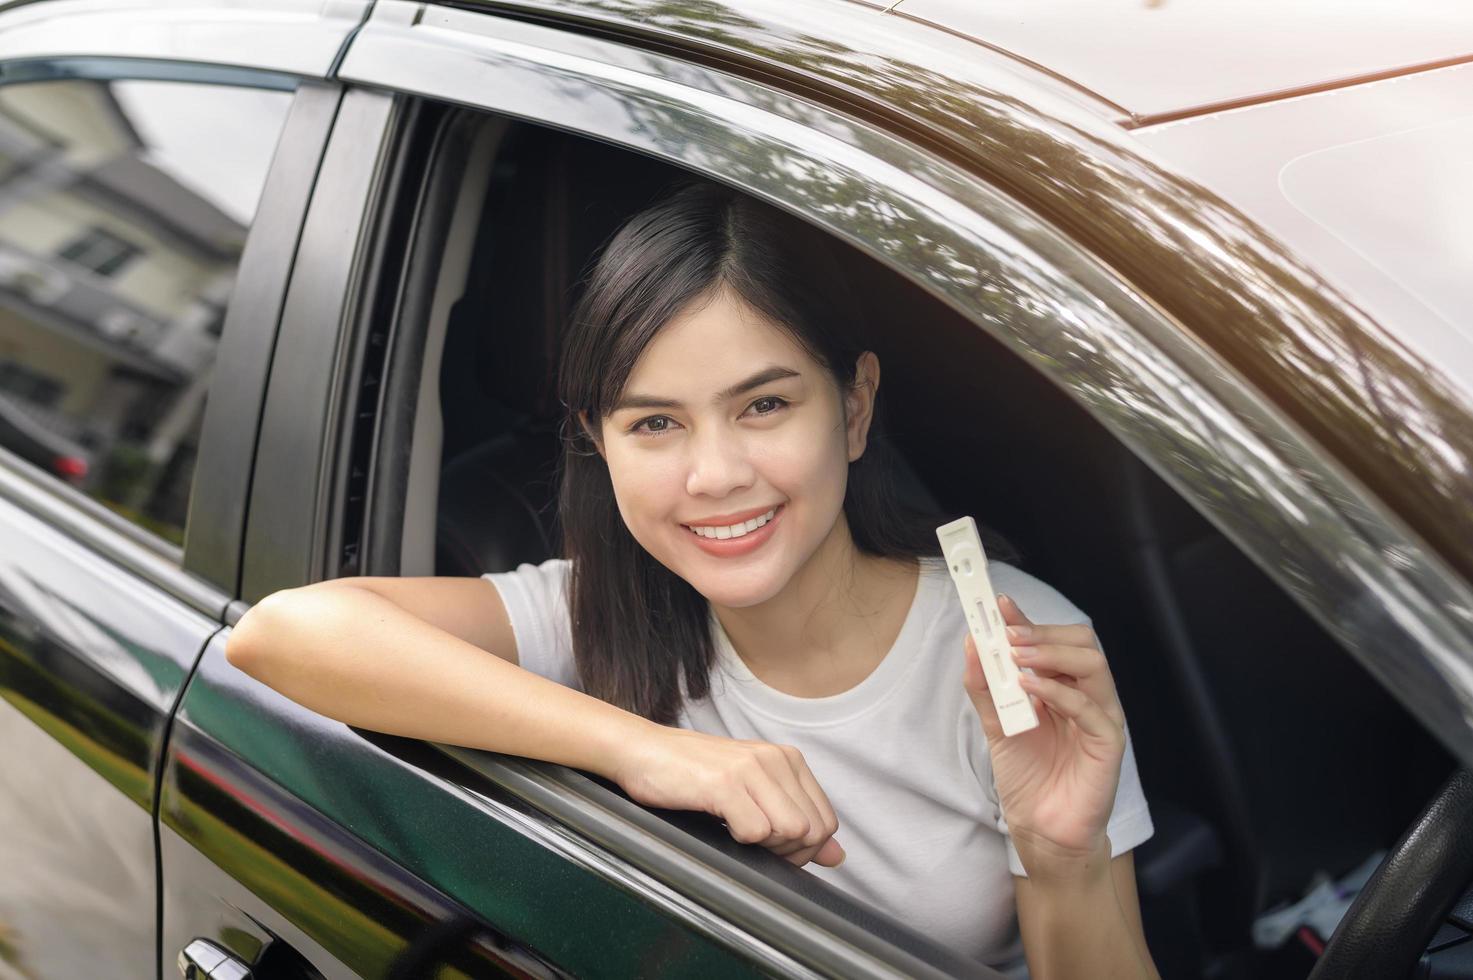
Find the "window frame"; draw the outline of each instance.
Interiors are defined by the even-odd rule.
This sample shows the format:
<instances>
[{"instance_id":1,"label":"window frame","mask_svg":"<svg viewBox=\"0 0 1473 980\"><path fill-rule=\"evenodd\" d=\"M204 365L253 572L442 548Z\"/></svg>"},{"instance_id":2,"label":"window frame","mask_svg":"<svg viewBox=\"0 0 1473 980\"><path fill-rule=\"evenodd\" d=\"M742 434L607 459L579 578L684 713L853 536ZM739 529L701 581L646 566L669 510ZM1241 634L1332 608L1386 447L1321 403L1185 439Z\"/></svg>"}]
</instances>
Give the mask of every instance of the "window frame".
<instances>
[{"instance_id":1,"label":"window frame","mask_svg":"<svg viewBox=\"0 0 1473 980\"><path fill-rule=\"evenodd\" d=\"M200 577L214 583L232 600L239 596L250 492L255 472L262 414L281 316L307 210L342 94L340 85L303 80L291 105L241 258L220 334L216 363L231 366L213 378L206 404L195 476L191 486L182 567ZM238 297L250 297L250 303L238 302Z\"/></svg>"},{"instance_id":2,"label":"window frame","mask_svg":"<svg viewBox=\"0 0 1473 980\"><path fill-rule=\"evenodd\" d=\"M979 176L925 148L925 144L772 86L674 57L549 26L456 9L430 8L410 16L406 5L381 3L351 44L338 74L345 81L438 99L576 132L704 172L806 218L893 268L960 312L1058 385L1215 525L1344 646L1462 760L1473 764L1473 731L1464 723L1463 698L1473 697L1473 634L1447 610L1473 607L1473 592L1279 408L1214 352L1084 248ZM802 199L793 174L753 161L760 152L825 161L832 173L866 171L869 182L850 201L888 196L876 208L902 206L908 193L929 209L924 226L963 254L980 247L994 277L946 276L906 249L903 222L875 219L891 237L880 244L837 204ZM1060 300L1063 315L1017 303L1006 318L978 299L987 287L1021 295L1019 284ZM1402 650L1422 653L1420 669L1408 670Z\"/></svg>"},{"instance_id":3,"label":"window frame","mask_svg":"<svg viewBox=\"0 0 1473 980\"><path fill-rule=\"evenodd\" d=\"M137 62L139 70L159 73L140 77L169 78L171 73L186 72L197 79L202 71L228 74L237 69L323 79L329 78L350 34L366 19L372 0L338 0L318 5L294 3L289 0L196 0L163 4L150 0L56 0L24 2L0 10L0 62L6 62L6 81L68 76L69 71L94 71L93 63ZM179 58L180 51L189 51L189 59Z\"/></svg>"}]
</instances>

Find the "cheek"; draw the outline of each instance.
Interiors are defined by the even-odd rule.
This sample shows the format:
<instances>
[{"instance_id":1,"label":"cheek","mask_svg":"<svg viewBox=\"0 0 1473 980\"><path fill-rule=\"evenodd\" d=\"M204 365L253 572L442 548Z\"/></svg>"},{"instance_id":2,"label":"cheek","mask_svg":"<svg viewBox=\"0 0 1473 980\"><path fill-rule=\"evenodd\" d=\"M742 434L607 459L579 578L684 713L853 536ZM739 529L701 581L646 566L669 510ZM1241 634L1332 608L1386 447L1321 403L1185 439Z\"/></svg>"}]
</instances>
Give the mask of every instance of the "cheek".
<instances>
[{"instance_id":1,"label":"cheek","mask_svg":"<svg viewBox=\"0 0 1473 980\"><path fill-rule=\"evenodd\" d=\"M808 515L803 521L814 520L832 507L842 503L847 479L847 448L843 439L824 426L812 425L785 431L780 437L755 443L751 459L759 481L785 498L799 503L801 512Z\"/></svg>"},{"instance_id":2,"label":"cheek","mask_svg":"<svg viewBox=\"0 0 1473 980\"><path fill-rule=\"evenodd\" d=\"M632 451L619 452L611 451L608 457L609 473L619 510L627 525L632 527L642 522L660 519L660 515L675 506L677 492L684 492L676 454Z\"/></svg>"}]
</instances>

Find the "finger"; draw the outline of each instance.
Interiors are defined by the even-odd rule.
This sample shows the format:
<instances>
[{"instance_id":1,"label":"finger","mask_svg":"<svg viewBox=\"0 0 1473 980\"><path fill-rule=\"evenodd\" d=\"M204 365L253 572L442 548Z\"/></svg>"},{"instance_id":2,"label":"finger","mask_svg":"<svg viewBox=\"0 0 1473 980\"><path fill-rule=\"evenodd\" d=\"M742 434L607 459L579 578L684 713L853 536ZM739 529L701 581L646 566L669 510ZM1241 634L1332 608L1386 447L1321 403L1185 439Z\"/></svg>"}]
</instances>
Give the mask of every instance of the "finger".
<instances>
[{"instance_id":1,"label":"finger","mask_svg":"<svg viewBox=\"0 0 1473 980\"><path fill-rule=\"evenodd\" d=\"M741 843L757 844L765 840L771 835L771 826L764 812L745 787L738 787L735 791L722 798L718 811L733 839Z\"/></svg>"},{"instance_id":2,"label":"finger","mask_svg":"<svg viewBox=\"0 0 1473 980\"><path fill-rule=\"evenodd\" d=\"M964 645L966 672L964 679L968 682L969 689L984 693L989 687L985 673L982 667L975 642L971 634L967 633L964 639Z\"/></svg>"},{"instance_id":3,"label":"finger","mask_svg":"<svg viewBox=\"0 0 1473 980\"><path fill-rule=\"evenodd\" d=\"M786 861L800 867L811 861L827 867L836 867L843 863L847 856L845 851L836 839L830 838L821 844L810 847L803 847L796 851L782 855Z\"/></svg>"},{"instance_id":4,"label":"finger","mask_svg":"<svg viewBox=\"0 0 1473 980\"><path fill-rule=\"evenodd\" d=\"M802 813L805 818L806 829L795 841L796 847L815 846L826 836L825 821L816 804L800 781L785 747L773 745L770 749L760 750L759 759L768 772Z\"/></svg>"},{"instance_id":5,"label":"finger","mask_svg":"<svg viewBox=\"0 0 1473 980\"><path fill-rule=\"evenodd\" d=\"M1025 673L1020 673L1020 683L1029 693L1038 695L1051 709L1075 722L1083 733L1098 741L1109 743L1112 747L1123 749L1124 737L1122 726L1115 724L1106 714L1099 704L1078 689L1069 687L1055 680Z\"/></svg>"},{"instance_id":6,"label":"finger","mask_svg":"<svg viewBox=\"0 0 1473 980\"><path fill-rule=\"evenodd\" d=\"M796 748L785 745L784 750L801 787L817 809L821 825L817 830L822 833L823 839L827 839L837 831L839 825L837 816L829 799L809 767L806 760ZM810 840L810 843L821 843L821 840Z\"/></svg>"},{"instance_id":7,"label":"finger","mask_svg":"<svg viewBox=\"0 0 1473 980\"><path fill-rule=\"evenodd\" d=\"M1100 648L1097 637L1092 628L1085 624L1043 625L1035 624L1009 624L1006 629L1009 641L1015 645L1029 645L1052 644L1058 645Z\"/></svg>"},{"instance_id":8,"label":"finger","mask_svg":"<svg viewBox=\"0 0 1473 980\"><path fill-rule=\"evenodd\" d=\"M837 867L846 859L847 854L837 840L831 837L819 844L811 846L801 846L796 851L786 852L769 848L789 862L800 867L811 861L827 867Z\"/></svg>"},{"instance_id":9,"label":"finger","mask_svg":"<svg viewBox=\"0 0 1473 980\"><path fill-rule=\"evenodd\" d=\"M1014 661L1020 669L1025 668L1035 672L1040 676L1052 678L1071 687L1077 686L1076 679L1065 673L1053 670L1043 666L1036 665L1030 661L1020 661L1015 654Z\"/></svg>"},{"instance_id":10,"label":"finger","mask_svg":"<svg viewBox=\"0 0 1473 980\"><path fill-rule=\"evenodd\" d=\"M1035 623L1025 614L1014 599L1003 592L997 596L999 610L1005 622L1010 641L1016 645L1022 643L1051 643L1064 645L1101 647L1091 625L1081 623L1053 625Z\"/></svg>"},{"instance_id":11,"label":"finger","mask_svg":"<svg viewBox=\"0 0 1473 980\"><path fill-rule=\"evenodd\" d=\"M967 634L964 645L964 666L963 685L979 716L984 734L990 745L1002 739L1004 735L984 672L977 654L975 644L971 635Z\"/></svg>"},{"instance_id":12,"label":"finger","mask_svg":"<svg viewBox=\"0 0 1473 980\"><path fill-rule=\"evenodd\" d=\"M1032 625L1032 620L1027 617L1014 599L1006 593L998 593L996 597L999 610L1006 624L1011 625Z\"/></svg>"},{"instance_id":13,"label":"finger","mask_svg":"<svg viewBox=\"0 0 1473 980\"><path fill-rule=\"evenodd\" d=\"M1047 644L1035 646L1013 647L1012 651L1015 662L1021 667L1026 667L1043 677L1050 677L1081 691L1100 705L1113 722L1123 725L1123 711L1112 675L1102 653L1093 647L1076 647Z\"/></svg>"},{"instance_id":14,"label":"finger","mask_svg":"<svg viewBox=\"0 0 1473 980\"><path fill-rule=\"evenodd\" d=\"M809 819L800 806L778 782L759 764L755 772L747 780L748 793L761 809L769 824L770 832L767 838L758 842L771 849L794 850L789 845L795 842L798 847L804 846L802 840L809 830Z\"/></svg>"},{"instance_id":15,"label":"finger","mask_svg":"<svg viewBox=\"0 0 1473 980\"><path fill-rule=\"evenodd\" d=\"M843 863L847 856L846 852L835 838L831 837L818 848L812 859L818 864L829 867L836 867Z\"/></svg>"}]
</instances>

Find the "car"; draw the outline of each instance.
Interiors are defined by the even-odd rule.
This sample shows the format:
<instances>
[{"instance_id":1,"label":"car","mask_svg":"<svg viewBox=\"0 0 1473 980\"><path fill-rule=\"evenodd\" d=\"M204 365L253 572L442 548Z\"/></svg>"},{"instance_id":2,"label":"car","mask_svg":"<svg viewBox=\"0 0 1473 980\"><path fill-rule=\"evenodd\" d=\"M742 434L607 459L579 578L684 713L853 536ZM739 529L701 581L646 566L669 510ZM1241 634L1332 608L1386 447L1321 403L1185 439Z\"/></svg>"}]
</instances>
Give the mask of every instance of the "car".
<instances>
[{"instance_id":1,"label":"car","mask_svg":"<svg viewBox=\"0 0 1473 980\"><path fill-rule=\"evenodd\" d=\"M0 977L619 976L1018 976L1019 964L979 963L692 813L649 811L601 779L553 765L355 729L296 704L228 664L224 644L245 610L277 590L353 575L479 575L556 555L557 340L583 267L615 226L679 177L702 175L779 206L829 233L882 335L887 425L906 461L908 499L987 522L1093 619L1121 693L1156 834L1134 851L1146 936L1163 977L1465 976L1473 959L1473 781L1473 295L1464 171L1473 115L1470 14L1452 0L1369 1L1347 10L1296 0L1205 10L1190 5L848 0L11 0L0 12L0 394L88 449L91 470L80 483L0 446ZM1348 911L1301 923L1292 905L1374 867Z\"/></svg>"},{"instance_id":2,"label":"car","mask_svg":"<svg viewBox=\"0 0 1473 980\"><path fill-rule=\"evenodd\" d=\"M0 395L0 445L14 455L73 485L81 483L89 472L90 462L86 448L45 428L29 415L22 406L8 398Z\"/></svg>"}]
</instances>

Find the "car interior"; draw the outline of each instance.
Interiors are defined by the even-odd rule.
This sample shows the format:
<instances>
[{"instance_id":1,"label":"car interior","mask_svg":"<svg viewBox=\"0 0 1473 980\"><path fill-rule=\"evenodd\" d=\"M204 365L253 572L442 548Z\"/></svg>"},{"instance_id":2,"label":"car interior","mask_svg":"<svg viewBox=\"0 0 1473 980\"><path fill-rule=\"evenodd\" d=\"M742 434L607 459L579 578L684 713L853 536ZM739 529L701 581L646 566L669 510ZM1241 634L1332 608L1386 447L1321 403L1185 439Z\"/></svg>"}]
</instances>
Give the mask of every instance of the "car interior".
<instances>
[{"instance_id":1,"label":"car interior","mask_svg":"<svg viewBox=\"0 0 1473 980\"><path fill-rule=\"evenodd\" d=\"M1092 617L1120 692L1157 834L1135 852L1147 939L1163 976L1304 976L1313 962L1312 943L1292 937L1276 949L1255 949L1250 926L1264 911L1300 899L1320 875L1339 877L1394 842L1454 764L1444 749L1257 565L1070 397L969 319L861 251L839 244L849 281L876 316L881 421L909 469L905 495L917 507L948 516L971 514L1016 547L1016 564L1059 589ZM473 576L559 555L556 478L562 418L554 382L561 331L584 269L618 224L687 173L661 161L551 128L467 112L445 114L439 146L459 164L431 169L431 179L455 181L435 260L419 264L435 281L420 335L424 353L410 450L395 462L407 469L400 574Z\"/></svg>"}]
</instances>

